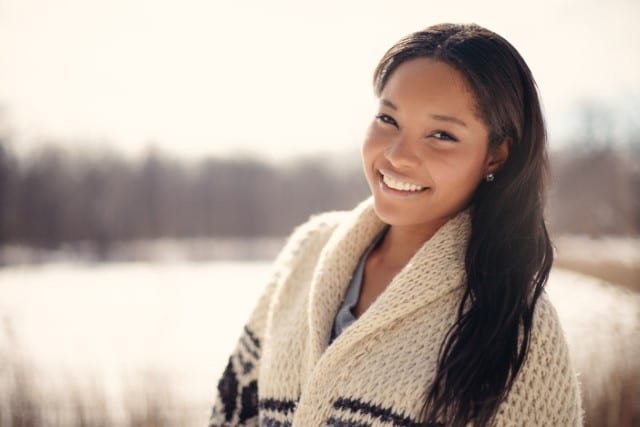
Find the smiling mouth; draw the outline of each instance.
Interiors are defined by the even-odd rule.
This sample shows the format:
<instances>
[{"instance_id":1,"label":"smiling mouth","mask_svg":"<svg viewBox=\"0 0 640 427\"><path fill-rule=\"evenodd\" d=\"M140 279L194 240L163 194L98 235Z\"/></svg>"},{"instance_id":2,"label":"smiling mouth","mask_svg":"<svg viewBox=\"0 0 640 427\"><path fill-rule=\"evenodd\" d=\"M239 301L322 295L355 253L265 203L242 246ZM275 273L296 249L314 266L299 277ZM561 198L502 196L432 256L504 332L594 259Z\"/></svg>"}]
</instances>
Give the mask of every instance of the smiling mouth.
<instances>
[{"instance_id":1,"label":"smiling mouth","mask_svg":"<svg viewBox=\"0 0 640 427\"><path fill-rule=\"evenodd\" d=\"M426 187L418 185L397 180L378 171L378 174L382 183L388 188L394 191L406 193L419 193L427 190L431 187Z\"/></svg>"}]
</instances>

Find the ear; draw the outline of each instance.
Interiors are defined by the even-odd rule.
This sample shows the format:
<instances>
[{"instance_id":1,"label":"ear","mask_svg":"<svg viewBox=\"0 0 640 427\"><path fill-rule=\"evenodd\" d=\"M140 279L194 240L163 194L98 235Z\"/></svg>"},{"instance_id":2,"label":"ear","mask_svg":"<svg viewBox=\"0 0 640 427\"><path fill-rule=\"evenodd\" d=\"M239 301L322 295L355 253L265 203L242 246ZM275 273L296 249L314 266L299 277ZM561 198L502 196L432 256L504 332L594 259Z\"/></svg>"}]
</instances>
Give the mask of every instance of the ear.
<instances>
[{"instance_id":1,"label":"ear","mask_svg":"<svg viewBox=\"0 0 640 427\"><path fill-rule=\"evenodd\" d=\"M485 166L485 175L490 174L496 173L501 168L508 158L510 149L513 142L512 138L508 137L501 141L499 145L494 149L490 150L487 155L487 158Z\"/></svg>"}]
</instances>

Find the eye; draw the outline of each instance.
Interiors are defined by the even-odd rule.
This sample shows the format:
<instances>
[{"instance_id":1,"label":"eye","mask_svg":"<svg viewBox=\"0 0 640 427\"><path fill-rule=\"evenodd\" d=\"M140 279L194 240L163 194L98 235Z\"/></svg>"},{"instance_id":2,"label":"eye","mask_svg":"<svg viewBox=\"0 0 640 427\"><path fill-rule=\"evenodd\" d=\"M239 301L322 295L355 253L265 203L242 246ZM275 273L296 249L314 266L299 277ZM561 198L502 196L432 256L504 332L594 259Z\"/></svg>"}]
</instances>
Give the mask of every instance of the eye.
<instances>
[{"instance_id":1,"label":"eye","mask_svg":"<svg viewBox=\"0 0 640 427\"><path fill-rule=\"evenodd\" d=\"M443 131L437 131L430 135L439 140L446 141L457 142L458 140L457 138L447 132Z\"/></svg>"},{"instance_id":2,"label":"eye","mask_svg":"<svg viewBox=\"0 0 640 427\"><path fill-rule=\"evenodd\" d=\"M389 124L397 128L398 128L397 122L390 116L386 114L377 114L376 119L386 124Z\"/></svg>"}]
</instances>

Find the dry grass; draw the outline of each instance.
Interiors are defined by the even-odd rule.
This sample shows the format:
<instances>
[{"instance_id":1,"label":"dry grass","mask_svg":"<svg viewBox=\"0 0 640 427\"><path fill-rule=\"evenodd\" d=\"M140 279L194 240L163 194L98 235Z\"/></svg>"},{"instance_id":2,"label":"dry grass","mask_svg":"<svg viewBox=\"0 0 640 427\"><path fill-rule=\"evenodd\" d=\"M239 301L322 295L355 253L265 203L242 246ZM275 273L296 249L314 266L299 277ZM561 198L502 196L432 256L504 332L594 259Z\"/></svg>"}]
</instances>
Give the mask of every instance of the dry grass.
<instances>
[{"instance_id":1,"label":"dry grass","mask_svg":"<svg viewBox=\"0 0 640 427\"><path fill-rule=\"evenodd\" d=\"M566 320L563 325L569 334L590 335L587 339L583 338L573 344L573 353L580 352L577 369L587 373L582 380L586 427L625 427L640 426L640 363L638 357L640 350L640 240L628 238L611 238L593 239L582 236L561 236L555 240L557 254L554 266L607 281L596 287L586 286L583 292L592 292L594 297L603 300L610 300L614 303L602 313L596 313L593 307L585 306L580 309L594 311L588 320ZM631 315L624 318L622 311L632 307Z\"/></svg>"},{"instance_id":2,"label":"dry grass","mask_svg":"<svg viewBox=\"0 0 640 427\"><path fill-rule=\"evenodd\" d=\"M608 282L620 285L634 292L640 292L640 238L618 237L591 238L587 236L569 235L562 235L553 239L557 250L554 266L578 272L602 279Z\"/></svg>"},{"instance_id":3,"label":"dry grass","mask_svg":"<svg viewBox=\"0 0 640 427\"><path fill-rule=\"evenodd\" d=\"M640 293L640 264L636 265L629 265L625 263L608 260L604 261L566 258L559 256L555 262L554 266L574 271L602 279L606 281L620 285L632 291Z\"/></svg>"},{"instance_id":4,"label":"dry grass","mask_svg":"<svg viewBox=\"0 0 640 427\"><path fill-rule=\"evenodd\" d=\"M640 351L640 295L621 286L602 281L592 277L555 268L552 272L548 286L548 293L557 310L570 349L574 367L578 373L582 388L583 407L585 411L585 427L623 427L640 426L640 360L637 355Z\"/></svg>"},{"instance_id":5,"label":"dry grass","mask_svg":"<svg viewBox=\"0 0 640 427\"><path fill-rule=\"evenodd\" d=\"M19 342L14 335L10 323L4 319L4 340L0 342L0 421L0 427L143 427L196 426L205 424L206 415L171 391L170 385L163 374L158 372L148 372L127 380L118 399L114 399L107 395L104 385L97 381L85 381L81 384L70 376L57 381L38 369L20 350Z\"/></svg>"},{"instance_id":6,"label":"dry grass","mask_svg":"<svg viewBox=\"0 0 640 427\"><path fill-rule=\"evenodd\" d=\"M6 358L2 357L3 371L0 375L0 379L3 383L0 400L0 427L158 427L202 425L206 419L206 414L199 414L187 404L181 405L181 400L156 380L142 379L138 387L123 391L121 405L112 403L99 386L89 388L70 383L66 386L45 392L37 382L35 373L24 364L15 364L9 368L6 364Z\"/></svg>"}]
</instances>

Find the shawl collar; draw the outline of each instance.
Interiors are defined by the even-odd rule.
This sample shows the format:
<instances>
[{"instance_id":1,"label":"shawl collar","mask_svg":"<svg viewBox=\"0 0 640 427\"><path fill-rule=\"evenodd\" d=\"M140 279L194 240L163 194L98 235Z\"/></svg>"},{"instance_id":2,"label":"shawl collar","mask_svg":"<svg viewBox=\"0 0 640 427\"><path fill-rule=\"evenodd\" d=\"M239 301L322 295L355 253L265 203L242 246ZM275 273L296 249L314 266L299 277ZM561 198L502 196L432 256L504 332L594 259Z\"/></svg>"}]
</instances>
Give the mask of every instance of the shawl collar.
<instances>
[{"instance_id":1,"label":"shawl collar","mask_svg":"<svg viewBox=\"0 0 640 427\"><path fill-rule=\"evenodd\" d=\"M375 236L385 225L377 216L373 208L373 197L370 197L355 208L336 229L321 252L311 283L308 311L307 374L311 373L324 353L343 350L368 335L379 330L390 322L434 301L443 295L461 286L464 280L464 260L470 227L470 209L465 209L447 222L422 246L363 315L340 335L327 350L328 341L335 316L360 256Z\"/></svg>"}]
</instances>

